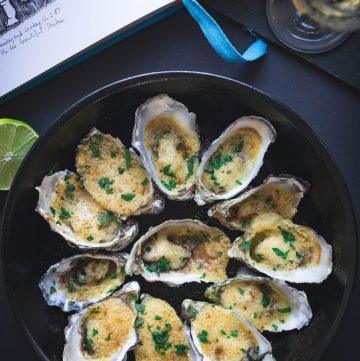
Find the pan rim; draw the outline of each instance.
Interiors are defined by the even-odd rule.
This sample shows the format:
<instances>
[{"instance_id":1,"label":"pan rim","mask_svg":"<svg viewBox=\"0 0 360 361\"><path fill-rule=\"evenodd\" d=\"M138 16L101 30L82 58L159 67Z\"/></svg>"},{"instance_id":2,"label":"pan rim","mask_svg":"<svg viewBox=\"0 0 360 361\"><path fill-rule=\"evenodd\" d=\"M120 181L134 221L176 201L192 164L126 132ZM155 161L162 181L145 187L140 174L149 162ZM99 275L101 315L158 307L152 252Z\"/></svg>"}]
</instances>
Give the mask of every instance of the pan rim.
<instances>
[{"instance_id":1,"label":"pan rim","mask_svg":"<svg viewBox=\"0 0 360 361\"><path fill-rule=\"evenodd\" d=\"M54 120L34 145L26 156L17 173L7 196L1 221L0 234L0 253L1 267L0 272L9 303L18 325L41 360L50 361L33 337L19 309L16 305L15 296L11 291L11 286L6 277L6 260L7 246L4 240L9 240L9 227L11 223L14 204L18 189L28 170L32 159L36 158L46 142L54 135L57 130L83 108L112 94L149 83L161 82L172 79L189 77L217 82L218 85L242 91L251 95L272 106L288 118L305 136L321 157L331 172L342 198L347 201L347 213L352 216L347 220L352 234L354 252L350 261L348 282L345 287L339 310L330 328L324 337L313 360L317 361L321 359L340 326L350 303L350 297L353 292L358 264L358 247L357 243L358 233L354 209L346 183L335 161L325 145L310 125L286 105L262 91L250 85L234 79L219 75L204 72L190 71L164 71L160 72L152 72L133 76L113 82L94 91L78 100L63 111L58 118Z\"/></svg>"}]
</instances>

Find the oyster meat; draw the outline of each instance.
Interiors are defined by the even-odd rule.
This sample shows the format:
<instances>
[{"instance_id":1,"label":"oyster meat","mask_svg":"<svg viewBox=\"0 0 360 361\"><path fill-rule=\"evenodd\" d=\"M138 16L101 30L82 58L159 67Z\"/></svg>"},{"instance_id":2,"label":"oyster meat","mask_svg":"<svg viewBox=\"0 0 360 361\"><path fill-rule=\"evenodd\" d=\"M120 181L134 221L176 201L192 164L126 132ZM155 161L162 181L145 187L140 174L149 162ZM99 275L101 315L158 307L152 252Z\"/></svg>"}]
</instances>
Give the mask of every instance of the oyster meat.
<instances>
[{"instance_id":1,"label":"oyster meat","mask_svg":"<svg viewBox=\"0 0 360 361\"><path fill-rule=\"evenodd\" d=\"M289 286L285 282L247 274L245 274L211 286L206 290L205 295L209 300L226 308L234 310L240 313L242 317L255 326L261 332L265 331L278 332L295 329L299 329L307 325L312 317L312 312L305 293Z\"/></svg>"},{"instance_id":2,"label":"oyster meat","mask_svg":"<svg viewBox=\"0 0 360 361\"><path fill-rule=\"evenodd\" d=\"M78 247L82 249L96 249L117 250L125 248L136 236L138 231L138 227L137 222L130 220L123 222L118 217L95 201L86 190L83 185L79 176L72 172L65 170L56 173L50 176L45 176L40 186L36 188L39 193L39 198L36 210L49 223L52 230L58 233L66 239L70 245Z\"/></svg>"},{"instance_id":3,"label":"oyster meat","mask_svg":"<svg viewBox=\"0 0 360 361\"><path fill-rule=\"evenodd\" d=\"M138 307L138 318L136 323L139 336L139 344L135 350L136 361L191 361L190 349L185 332L185 327L173 308L166 302L158 298L156 298L144 293L141 297L141 303Z\"/></svg>"},{"instance_id":4,"label":"oyster meat","mask_svg":"<svg viewBox=\"0 0 360 361\"><path fill-rule=\"evenodd\" d=\"M227 253L231 245L230 241L224 233L217 228L207 226L200 221L188 219L182 220L170 220L163 223L156 227L152 228L135 243L133 247L126 266L126 273L131 275L134 274L140 274L148 281L152 282L157 281L161 281L171 286L176 286L190 282L210 282L223 281L227 279L226 270L229 260Z\"/></svg>"},{"instance_id":5,"label":"oyster meat","mask_svg":"<svg viewBox=\"0 0 360 361\"><path fill-rule=\"evenodd\" d=\"M236 239L228 253L230 257L241 260L249 266L273 278L296 283L319 283L326 279L331 272L332 268L332 248L322 237L309 227L297 225L275 213L264 213L255 217L244 235Z\"/></svg>"},{"instance_id":6,"label":"oyster meat","mask_svg":"<svg viewBox=\"0 0 360 361\"><path fill-rule=\"evenodd\" d=\"M104 208L115 213L125 219L130 216L138 215L146 213L157 213L161 212L164 206L163 199L156 193L149 175L143 166L140 159L132 149L128 149L123 145L119 139L115 138L108 134L104 134L94 128L81 142L77 149L76 160L76 167L83 180L85 187L94 199Z\"/></svg>"},{"instance_id":7,"label":"oyster meat","mask_svg":"<svg viewBox=\"0 0 360 361\"><path fill-rule=\"evenodd\" d=\"M157 186L169 199L178 200L187 200L193 198L193 192L195 184L195 178L199 163L200 140L196 129L195 114L189 112L185 106L166 95L162 94L154 97L148 100L137 109L135 116L135 124L132 143L133 147L137 149L141 155L143 163Z\"/></svg>"},{"instance_id":8,"label":"oyster meat","mask_svg":"<svg viewBox=\"0 0 360 361\"><path fill-rule=\"evenodd\" d=\"M198 205L203 205L217 200L228 199L233 197L245 189L251 181L258 173L263 163L263 159L270 143L274 142L276 137L276 133L273 127L266 119L253 116L247 116L239 119L232 123L217 139L213 141L208 150L203 154L197 175L195 195L195 200Z\"/></svg>"},{"instance_id":9,"label":"oyster meat","mask_svg":"<svg viewBox=\"0 0 360 361\"><path fill-rule=\"evenodd\" d=\"M63 311L70 311L79 310L93 303L97 302L110 296L121 287L125 280L125 264L129 254L123 253L119 253L115 255L95 254L83 254L64 259L50 267L48 271L42 276L39 286L45 299L50 306L56 306L61 307Z\"/></svg>"},{"instance_id":10,"label":"oyster meat","mask_svg":"<svg viewBox=\"0 0 360 361\"><path fill-rule=\"evenodd\" d=\"M135 325L137 314L135 307L135 302L138 298L139 286L137 282L130 282L117 292L107 299L91 306L69 317L69 323L65 330L65 345L63 355L63 361L87 361L91 360L98 361L125 361L127 352L135 347L138 341Z\"/></svg>"},{"instance_id":11,"label":"oyster meat","mask_svg":"<svg viewBox=\"0 0 360 361\"><path fill-rule=\"evenodd\" d=\"M265 180L263 184L244 193L236 198L219 202L212 206L208 211L208 215L217 219L222 224L230 229L245 231L254 216L267 212L274 212L279 214L284 218L291 220L296 213L299 204L309 186L308 183L292 176L284 175L278 177L270 176Z\"/></svg>"},{"instance_id":12,"label":"oyster meat","mask_svg":"<svg viewBox=\"0 0 360 361\"><path fill-rule=\"evenodd\" d=\"M194 361L233 361L264 360L268 361L273 360L271 345L253 326L240 316L240 314L233 310L229 310L217 305L185 299L182 304L182 315L186 319L190 326L190 333L191 347L193 348L195 355Z\"/></svg>"}]
</instances>

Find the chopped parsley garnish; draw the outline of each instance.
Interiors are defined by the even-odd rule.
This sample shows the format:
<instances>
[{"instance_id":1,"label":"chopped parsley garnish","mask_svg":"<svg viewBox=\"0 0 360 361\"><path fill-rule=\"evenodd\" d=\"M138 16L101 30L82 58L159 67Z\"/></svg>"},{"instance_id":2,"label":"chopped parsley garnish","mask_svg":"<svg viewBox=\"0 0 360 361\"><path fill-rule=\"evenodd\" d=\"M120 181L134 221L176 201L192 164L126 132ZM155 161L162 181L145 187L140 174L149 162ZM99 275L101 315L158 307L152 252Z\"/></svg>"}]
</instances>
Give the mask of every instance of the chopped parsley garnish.
<instances>
[{"instance_id":1,"label":"chopped parsley garnish","mask_svg":"<svg viewBox=\"0 0 360 361\"><path fill-rule=\"evenodd\" d=\"M118 167L118 172L120 175L124 173L125 169L121 167Z\"/></svg>"},{"instance_id":2,"label":"chopped parsley garnish","mask_svg":"<svg viewBox=\"0 0 360 361\"><path fill-rule=\"evenodd\" d=\"M222 335L226 335L226 332L222 329L221 328L220 332Z\"/></svg>"},{"instance_id":3,"label":"chopped parsley garnish","mask_svg":"<svg viewBox=\"0 0 360 361\"><path fill-rule=\"evenodd\" d=\"M73 306L75 303L75 301L69 301L68 304L69 306Z\"/></svg>"},{"instance_id":4,"label":"chopped parsley garnish","mask_svg":"<svg viewBox=\"0 0 360 361\"><path fill-rule=\"evenodd\" d=\"M50 289L50 294L52 294L58 291L57 290L56 288L52 286Z\"/></svg>"},{"instance_id":5,"label":"chopped parsley garnish","mask_svg":"<svg viewBox=\"0 0 360 361\"><path fill-rule=\"evenodd\" d=\"M188 316L189 318L193 318L200 312L195 308L191 308L189 312L188 311Z\"/></svg>"},{"instance_id":6,"label":"chopped parsley garnish","mask_svg":"<svg viewBox=\"0 0 360 361\"><path fill-rule=\"evenodd\" d=\"M286 259L289 252L289 250L285 252L282 251L278 248L273 248L271 249L275 252L277 256L281 257L285 260Z\"/></svg>"},{"instance_id":7,"label":"chopped parsley garnish","mask_svg":"<svg viewBox=\"0 0 360 361\"><path fill-rule=\"evenodd\" d=\"M93 353L94 352L93 345L93 340L91 339L86 338L85 341L85 346L86 350L90 353Z\"/></svg>"},{"instance_id":8,"label":"chopped parsley garnish","mask_svg":"<svg viewBox=\"0 0 360 361\"><path fill-rule=\"evenodd\" d=\"M245 292L246 291L241 288L238 288L239 293L242 295L244 295Z\"/></svg>"},{"instance_id":9,"label":"chopped parsley garnish","mask_svg":"<svg viewBox=\"0 0 360 361\"><path fill-rule=\"evenodd\" d=\"M161 182L164 186L165 187L170 191L173 189L175 189L177 184L176 183L172 178L169 182L170 183L168 183L163 180L161 180Z\"/></svg>"},{"instance_id":10,"label":"chopped parsley garnish","mask_svg":"<svg viewBox=\"0 0 360 361\"><path fill-rule=\"evenodd\" d=\"M165 323L165 327L170 331L172 330L172 325L169 323Z\"/></svg>"},{"instance_id":11,"label":"chopped parsley garnish","mask_svg":"<svg viewBox=\"0 0 360 361\"><path fill-rule=\"evenodd\" d=\"M157 315L155 316L155 320L160 320L163 318Z\"/></svg>"},{"instance_id":12,"label":"chopped parsley garnish","mask_svg":"<svg viewBox=\"0 0 360 361\"><path fill-rule=\"evenodd\" d=\"M100 213L99 213L97 217L97 219L101 227L102 228L106 228L112 223L113 219L113 213L110 211L104 211Z\"/></svg>"},{"instance_id":13,"label":"chopped parsley garnish","mask_svg":"<svg viewBox=\"0 0 360 361\"><path fill-rule=\"evenodd\" d=\"M200 339L200 342L204 343L208 343L208 338L207 340L208 332L206 330L202 330L202 332L198 333L198 336L197 334L199 341Z\"/></svg>"},{"instance_id":14,"label":"chopped parsley garnish","mask_svg":"<svg viewBox=\"0 0 360 361\"><path fill-rule=\"evenodd\" d=\"M135 194L129 193L125 194L121 194L121 198L126 201L127 201L127 202L132 200L133 198L134 200Z\"/></svg>"},{"instance_id":15,"label":"chopped parsley garnish","mask_svg":"<svg viewBox=\"0 0 360 361\"><path fill-rule=\"evenodd\" d=\"M137 319L135 324L137 328L138 327L139 328L143 326L145 321L144 320L143 318L138 318L140 319Z\"/></svg>"},{"instance_id":16,"label":"chopped parsley garnish","mask_svg":"<svg viewBox=\"0 0 360 361\"><path fill-rule=\"evenodd\" d=\"M234 148L234 152L236 153L240 153L242 151L244 144L244 140L240 140L239 143L236 144Z\"/></svg>"},{"instance_id":17,"label":"chopped parsley garnish","mask_svg":"<svg viewBox=\"0 0 360 361\"><path fill-rule=\"evenodd\" d=\"M296 257L300 259L302 256L302 254L300 252L296 251Z\"/></svg>"},{"instance_id":18,"label":"chopped parsley garnish","mask_svg":"<svg viewBox=\"0 0 360 361\"><path fill-rule=\"evenodd\" d=\"M176 177L175 173L171 172L170 173L171 164L168 165L164 167L163 166L162 172L166 175L173 178L177 178Z\"/></svg>"},{"instance_id":19,"label":"chopped parsley garnish","mask_svg":"<svg viewBox=\"0 0 360 361\"><path fill-rule=\"evenodd\" d=\"M218 254L219 257L222 257L223 253L222 251L219 251Z\"/></svg>"},{"instance_id":20,"label":"chopped parsley garnish","mask_svg":"<svg viewBox=\"0 0 360 361\"><path fill-rule=\"evenodd\" d=\"M122 148L124 152L126 168L128 169L132 167L131 155L129 150L124 146Z\"/></svg>"},{"instance_id":21,"label":"chopped parsley garnish","mask_svg":"<svg viewBox=\"0 0 360 361\"><path fill-rule=\"evenodd\" d=\"M99 333L97 329L93 328L92 331L92 337L96 336L97 334L98 336L98 332Z\"/></svg>"},{"instance_id":22,"label":"chopped parsley garnish","mask_svg":"<svg viewBox=\"0 0 360 361\"><path fill-rule=\"evenodd\" d=\"M203 273L201 277L199 278L202 279L206 277L206 273Z\"/></svg>"},{"instance_id":23,"label":"chopped parsley garnish","mask_svg":"<svg viewBox=\"0 0 360 361\"><path fill-rule=\"evenodd\" d=\"M89 235L91 236L88 236L87 239L88 241L92 241L94 239L93 236Z\"/></svg>"},{"instance_id":24,"label":"chopped parsley garnish","mask_svg":"<svg viewBox=\"0 0 360 361\"><path fill-rule=\"evenodd\" d=\"M245 355L247 353L246 349L242 348L240 349Z\"/></svg>"},{"instance_id":25,"label":"chopped parsley garnish","mask_svg":"<svg viewBox=\"0 0 360 361\"><path fill-rule=\"evenodd\" d=\"M137 300L137 298L136 294L130 294L130 300L135 301Z\"/></svg>"},{"instance_id":26,"label":"chopped parsley garnish","mask_svg":"<svg viewBox=\"0 0 360 361\"><path fill-rule=\"evenodd\" d=\"M76 288L74 286L71 282L68 282L67 285L67 289L69 293L73 293L76 292Z\"/></svg>"},{"instance_id":27,"label":"chopped parsley garnish","mask_svg":"<svg viewBox=\"0 0 360 361\"><path fill-rule=\"evenodd\" d=\"M261 254L256 254L256 257L261 261L265 259L265 257Z\"/></svg>"},{"instance_id":28,"label":"chopped parsley garnish","mask_svg":"<svg viewBox=\"0 0 360 361\"><path fill-rule=\"evenodd\" d=\"M146 246L145 250L146 252L150 252L152 248L150 246Z\"/></svg>"},{"instance_id":29,"label":"chopped parsley garnish","mask_svg":"<svg viewBox=\"0 0 360 361\"><path fill-rule=\"evenodd\" d=\"M96 141L100 143L103 141L103 135L101 134L96 134L95 137Z\"/></svg>"},{"instance_id":30,"label":"chopped parsley garnish","mask_svg":"<svg viewBox=\"0 0 360 361\"><path fill-rule=\"evenodd\" d=\"M240 180L236 180L236 182L238 185L242 185L242 182Z\"/></svg>"},{"instance_id":31,"label":"chopped parsley garnish","mask_svg":"<svg viewBox=\"0 0 360 361\"><path fill-rule=\"evenodd\" d=\"M296 248L293 243L290 243L290 247L292 250L296 250Z\"/></svg>"},{"instance_id":32,"label":"chopped parsley garnish","mask_svg":"<svg viewBox=\"0 0 360 361\"><path fill-rule=\"evenodd\" d=\"M186 181L193 175L194 168L194 164L198 157L197 155L193 155L187 162L187 166L188 172L185 178L185 182Z\"/></svg>"},{"instance_id":33,"label":"chopped parsley garnish","mask_svg":"<svg viewBox=\"0 0 360 361\"><path fill-rule=\"evenodd\" d=\"M202 269L203 265L203 263L199 262L197 266L197 270L198 270Z\"/></svg>"},{"instance_id":34,"label":"chopped parsley garnish","mask_svg":"<svg viewBox=\"0 0 360 361\"><path fill-rule=\"evenodd\" d=\"M283 238L286 243L289 242L294 242L295 240L295 236L290 232L284 229L279 226L280 227L278 227L282 234Z\"/></svg>"},{"instance_id":35,"label":"chopped parsley garnish","mask_svg":"<svg viewBox=\"0 0 360 361\"><path fill-rule=\"evenodd\" d=\"M147 271L156 273L159 277L161 272L168 272L171 268L171 264L169 260L164 256L163 256L157 261L147 265L146 267Z\"/></svg>"},{"instance_id":36,"label":"chopped parsley garnish","mask_svg":"<svg viewBox=\"0 0 360 361\"><path fill-rule=\"evenodd\" d=\"M151 332L153 341L155 345L155 350L162 355L165 355L165 353L172 345L173 344L168 342L170 336L168 331L166 330L151 331L151 326L148 326L148 330Z\"/></svg>"},{"instance_id":37,"label":"chopped parsley garnish","mask_svg":"<svg viewBox=\"0 0 360 361\"><path fill-rule=\"evenodd\" d=\"M270 302L270 297L264 293L263 292L262 303L263 307L265 308L269 306Z\"/></svg>"},{"instance_id":38,"label":"chopped parsley garnish","mask_svg":"<svg viewBox=\"0 0 360 361\"><path fill-rule=\"evenodd\" d=\"M278 326L274 324L272 324L273 329L276 331L278 330Z\"/></svg>"},{"instance_id":39,"label":"chopped parsley garnish","mask_svg":"<svg viewBox=\"0 0 360 361\"><path fill-rule=\"evenodd\" d=\"M287 308L278 309L279 312L282 313L290 313L291 311L291 307L287 307Z\"/></svg>"},{"instance_id":40,"label":"chopped parsley garnish","mask_svg":"<svg viewBox=\"0 0 360 361\"><path fill-rule=\"evenodd\" d=\"M145 177L143 181L141 183L142 186L144 187L149 184L149 181L147 177Z\"/></svg>"},{"instance_id":41,"label":"chopped parsley garnish","mask_svg":"<svg viewBox=\"0 0 360 361\"><path fill-rule=\"evenodd\" d=\"M112 150L110 154L111 156L111 158L115 158L117 156L118 152L116 150Z\"/></svg>"},{"instance_id":42,"label":"chopped parsley garnish","mask_svg":"<svg viewBox=\"0 0 360 361\"><path fill-rule=\"evenodd\" d=\"M89 146L90 152L91 150L92 158L101 158L101 153L97 143L93 142L91 142Z\"/></svg>"},{"instance_id":43,"label":"chopped parsley garnish","mask_svg":"<svg viewBox=\"0 0 360 361\"><path fill-rule=\"evenodd\" d=\"M119 286L112 287L107 290L106 293L111 293L115 292L121 288L121 285L117 285Z\"/></svg>"},{"instance_id":44,"label":"chopped parsley garnish","mask_svg":"<svg viewBox=\"0 0 360 361\"><path fill-rule=\"evenodd\" d=\"M253 316L254 319L258 318L257 317L257 313L254 313Z\"/></svg>"},{"instance_id":45,"label":"chopped parsley garnish","mask_svg":"<svg viewBox=\"0 0 360 361\"><path fill-rule=\"evenodd\" d=\"M66 187L64 192L68 199L73 200L74 197L73 192L74 192L76 187L75 186L75 185L67 181L66 182Z\"/></svg>"},{"instance_id":46,"label":"chopped parsley garnish","mask_svg":"<svg viewBox=\"0 0 360 361\"><path fill-rule=\"evenodd\" d=\"M215 242L219 242L221 238L221 235L219 234L214 237Z\"/></svg>"},{"instance_id":47,"label":"chopped parsley garnish","mask_svg":"<svg viewBox=\"0 0 360 361\"><path fill-rule=\"evenodd\" d=\"M243 243L243 249L246 251L250 249L251 247L252 241L250 240L245 240Z\"/></svg>"},{"instance_id":48,"label":"chopped parsley garnish","mask_svg":"<svg viewBox=\"0 0 360 361\"><path fill-rule=\"evenodd\" d=\"M145 306L141 304L135 304L135 307L138 312L144 315L145 311Z\"/></svg>"},{"instance_id":49,"label":"chopped parsley garnish","mask_svg":"<svg viewBox=\"0 0 360 361\"><path fill-rule=\"evenodd\" d=\"M238 337L238 331L236 330L231 330L230 335L233 337Z\"/></svg>"},{"instance_id":50,"label":"chopped parsley garnish","mask_svg":"<svg viewBox=\"0 0 360 361\"><path fill-rule=\"evenodd\" d=\"M117 275L115 274L113 274L108 277L111 279L117 279Z\"/></svg>"},{"instance_id":51,"label":"chopped parsley garnish","mask_svg":"<svg viewBox=\"0 0 360 361\"><path fill-rule=\"evenodd\" d=\"M176 355L181 356L182 356L186 355L187 351L189 348L189 347L183 344L176 344L178 345L174 345L176 349Z\"/></svg>"},{"instance_id":52,"label":"chopped parsley garnish","mask_svg":"<svg viewBox=\"0 0 360 361\"><path fill-rule=\"evenodd\" d=\"M106 336L107 337L103 339L106 341L109 341L110 339L110 337L111 333L110 333Z\"/></svg>"},{"instance_id":53,"label":"chopped parsley garnish","mask_svg":"<svg viewBox=\"0 0 360 361\"><path fill-rule=\"evenodd\" d=\"M99 179L98 184L100 187L106 191L106 194L113 194L113 192L112 187L111 187L114 182L114 180L110 181L110 179L106 177L103 177Z\"/></svg>"},{"instance_id":54,"label":"chopped parsley garnish","mask_svg":"<svg viewBox=\"0 0 360 361\"><path fill-rule=\"evenodd\" d=\"M52 207L50 207L50 210L53 216L54 218L55 216L56 212L54 208Z\"/></svg>"},{"instance_id":55,"label":"chopped parsley garnish","mask_svg":"<svg viewBox=\"0 0 360 361\"><path fill-rule=\"evenodd\" d=\"M59 217L64 220L67 220L71 218L71 213L67 210L65 208L61 208L60 214Z\"/></svg>"}]
</instances>

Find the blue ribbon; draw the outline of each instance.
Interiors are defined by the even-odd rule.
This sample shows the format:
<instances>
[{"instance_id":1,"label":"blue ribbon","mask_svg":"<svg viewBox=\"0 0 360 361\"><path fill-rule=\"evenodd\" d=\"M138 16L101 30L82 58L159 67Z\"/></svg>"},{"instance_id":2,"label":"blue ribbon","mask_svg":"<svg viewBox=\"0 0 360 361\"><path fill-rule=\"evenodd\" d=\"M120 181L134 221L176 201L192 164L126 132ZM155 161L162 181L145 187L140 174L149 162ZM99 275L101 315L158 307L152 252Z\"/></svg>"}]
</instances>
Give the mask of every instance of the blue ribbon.
<instances>
[{"instance_id":1,"label":"blue ribbon","mask_svg":"<svg viewBox=\"0 0 360 361\"><path fill-rule=\"evenodd\" d=\"M240 54L233 45L216 22L196 0L182 0L182 2L190 14L198 24L207 39L216 52L226 61L232 63L239 63L257 60L259 58L266 54L267 50L267 44L260 39L256 40L243 54Z\"/></svg>"}]
</instances>

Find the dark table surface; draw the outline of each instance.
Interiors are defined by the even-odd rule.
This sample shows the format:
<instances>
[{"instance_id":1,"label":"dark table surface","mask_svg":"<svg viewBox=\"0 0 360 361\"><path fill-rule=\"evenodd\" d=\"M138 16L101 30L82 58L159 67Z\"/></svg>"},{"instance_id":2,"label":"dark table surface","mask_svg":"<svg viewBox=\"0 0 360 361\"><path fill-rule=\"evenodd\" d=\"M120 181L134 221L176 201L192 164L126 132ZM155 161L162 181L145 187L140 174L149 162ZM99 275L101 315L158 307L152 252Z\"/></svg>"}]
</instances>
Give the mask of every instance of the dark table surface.
<instances>
[{"instance_id":1,"label":"dark table surface","mask_svg":"<svg viewBox=\"0 0 360 361\"><path fill-rule=\"evenodd\" d=\"M359 108L360 95L356 90L274 44L269 44L269 52L265 58L252 64L233 65L224 63L211 49L195 23L184 9L179 12L105 50L82 63L72 68L0 106L0 117L9 117L23 120L31 124L42 135L49 125L70 105L85 95L114 81L138 74L168 70L190 70L206 72L222 75L239 80L252 85L278 99L298 113L316 132L335 160L347 184L357 216L357 223L360 224L360 123ZM2 282L0 288L0 355L2 360L21 360L34 361L38 359L16 322L8 303ZM336 360L347 361L360 360L356 347L358 340L360 289L359 283L355 288L352 299L344 320L323 359L331 361ZM241 26L219 14L212 13L238 48L245 47L251 40L247 34L241 31ZM0 211L4 203L6 192L0 192Z\"/></svg>"}]
</instances>

